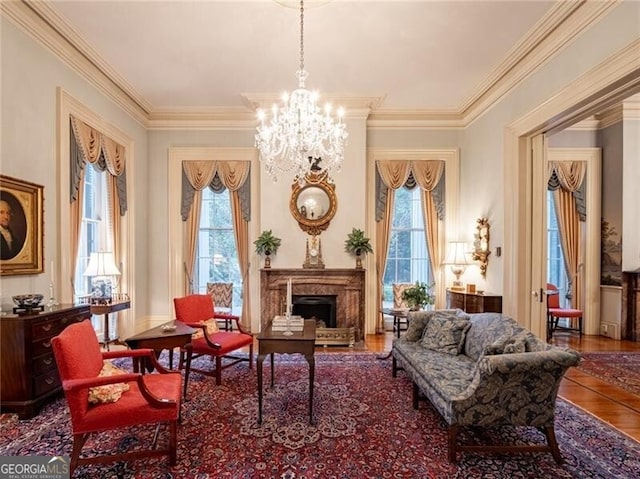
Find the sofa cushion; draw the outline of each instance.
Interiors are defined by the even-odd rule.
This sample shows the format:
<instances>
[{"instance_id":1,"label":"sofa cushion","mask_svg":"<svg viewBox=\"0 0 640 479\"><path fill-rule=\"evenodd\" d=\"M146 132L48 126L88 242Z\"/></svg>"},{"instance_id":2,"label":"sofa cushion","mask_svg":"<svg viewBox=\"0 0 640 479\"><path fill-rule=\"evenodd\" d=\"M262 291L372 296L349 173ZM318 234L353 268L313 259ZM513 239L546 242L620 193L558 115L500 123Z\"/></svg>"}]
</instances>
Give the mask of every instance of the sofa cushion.
<instances>
[{"instance_id":1,"label":"sofa cushion","mask_svg":"<svg viewBox=\"0 0 640 479\"><path fill-rule=\"evenodd\" d=\"M466 333L470 326L469 318L448 313L446 314L434 314L426 326L421 340L421 344L424 348L453 355L458 355L461 351L463 347Z\"/></svg>"},{"instance_id":2,"label":"sofa cushion","mask_svg":"<svg viewBox=\"0 0 640 479\"><path fill-rule=\"evenodd\" d=\"M514 320L499 313L480 313L472 315L470 320L471 326L467 332L464 347L464 354L475 360L477 360L485 354L487 350L499 343L504 339L509 338L515 334L516 330L522 329Z\"/></svg>"},{"instance_id":3,"label":"sofa cushion","mask_svg":"<svg viewBox=\"0 0 640 479\"><path fill-rule=\"evenodd\" d=\"M446 315L452 317L462 317L469 318L469 316L463 311L459 309L445 309L441 310L417 311L412 311L408 313L408 320L409 322L407 330L403 337L407 341L413 342L418 341L422 338L424 329L432 316L437 315Z\"/></svg>"}]
</instances>

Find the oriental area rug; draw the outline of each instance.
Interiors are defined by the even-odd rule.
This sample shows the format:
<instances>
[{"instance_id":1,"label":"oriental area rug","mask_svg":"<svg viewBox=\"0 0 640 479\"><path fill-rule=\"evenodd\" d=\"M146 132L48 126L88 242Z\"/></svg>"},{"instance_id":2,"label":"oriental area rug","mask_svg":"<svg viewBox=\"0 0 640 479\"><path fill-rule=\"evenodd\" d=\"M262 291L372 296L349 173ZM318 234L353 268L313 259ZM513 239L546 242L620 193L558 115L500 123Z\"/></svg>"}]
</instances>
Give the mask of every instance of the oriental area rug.
<instances>
[{"instance_id":1,"label":"oriental area rug","mask_svg":"<svg viewBox=\"0 0 640 479\"><path fill-rule=\"evenodd\" d=\"M640 352L589 352L587 353L581 353L582 359L578 369L590 375L598 378L640 396Z\"/></svg>"},{"instance_id":2,"label":"oriental area rug","mask_svg":"<svg viewBox=\"0 0 640 479\"><path fill-rule=\"evenodd\" d=\"M390 360L380 360L372 353L316 353L314 412L315 424L309 425L308 414L308 371L306 361L300 356L276 355L275 388L265 388L262 425L257 424L257 381L255 369L250 370L247 364L238 364L223 371L223 384L216 387L213 378L193 374L189 382L189 401L183 404L183 419L178 431L178 466L169 468L167 458L152 458L123 463L79 467L74 478L248 478L312 479L405 478L425 479L448 478L631 478L640 476L640 444L560 398L557 405L556 434L565 463L557 466L550 454L460 454L456 465L447 462L447 425L427 402L421 402L418 411L412 408L412 385L402 373L392 379ZM0 455L70 455L71 434L68 410L64 398L48 403L34 419L19 421L15 415L2 414L0 424ZM84 448L93 454L116 450L133 450L149 443L153 435L153 427L137 427L125 431L107 432L92 436ZM545 437L534 428L506 428L469 431L469 439L485 442L542 443ZM270 376L270 367L265 360L265 384Z\"/></svg>"}]
</instances>

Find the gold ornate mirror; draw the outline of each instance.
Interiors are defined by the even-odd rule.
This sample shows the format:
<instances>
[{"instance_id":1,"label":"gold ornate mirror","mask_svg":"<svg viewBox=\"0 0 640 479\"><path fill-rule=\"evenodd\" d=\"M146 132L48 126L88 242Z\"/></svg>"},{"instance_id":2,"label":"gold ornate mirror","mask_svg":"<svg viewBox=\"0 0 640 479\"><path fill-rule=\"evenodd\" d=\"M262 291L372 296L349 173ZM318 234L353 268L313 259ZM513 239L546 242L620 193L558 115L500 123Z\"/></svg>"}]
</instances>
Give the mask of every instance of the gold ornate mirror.
<instances>
[{"instance_id":1,"label":"gold ornate mirror","mask_svg":"<svg viewBox=\"0 0 640 479\"><path fill-rule=\"evenodd\" d=\"M328 228L331 220L334 216L337 208L337 199L335 193L335 185L329 182L327 173L311 173L306 176L304 184L299 184L297 181L292 184L292 193L290 203L290 210L302 230L311 235L317 235Z\"/></svg>"},{"instance_id":2,"label":"gold ornate mirror","mask_svg":"<svg viewBox=\"0 0 640 479\"><path fill-rule=\"evenodd\" d=\"M482 277L486 278L486 271L488 263L488 256L491 255L489 246L490 234L489 235L490 228L489 223L487 218L478 218L476 226L476 232L474 236L474 244L473 259L480 262L480 269Z\"/></svg>"}]
</instances>

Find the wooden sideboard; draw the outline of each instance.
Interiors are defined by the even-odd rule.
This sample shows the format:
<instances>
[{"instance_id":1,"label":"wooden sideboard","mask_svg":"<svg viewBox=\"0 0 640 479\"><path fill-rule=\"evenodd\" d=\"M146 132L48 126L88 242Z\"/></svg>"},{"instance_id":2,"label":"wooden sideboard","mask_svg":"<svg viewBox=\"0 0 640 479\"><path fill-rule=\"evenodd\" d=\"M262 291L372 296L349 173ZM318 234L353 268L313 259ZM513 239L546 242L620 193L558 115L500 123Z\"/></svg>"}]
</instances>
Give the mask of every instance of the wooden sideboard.
<instances>
[{"instance_id":1,"label":"wooden sideboard","mask_svg":"<svg viewBox=\"0 0 640 479\"><path fill-rule=\"evenodd\" d=\"M44 308L42 312L22 315L10 314L0 317L0 338L1 350L0 373L1 380L0 391L0 407L3 412L13 412L18 414L21 419L27 419L36 415L41 405L62 389L56 363L51 346L51 339L71 324L90 318L90 305L77 306L68 304Z\"/></svg>"},{"instance_id":2,"label":"wooden sideboard","mask_svg":"<svg viewBox=\"0 0 640 479\"><path fill-rule=\"evenodd\" d=\"M468 313L496 312L501 314L502 310L502 296L489 293L477 294L479 293L468 293L464 291L454 291L448 288L447 293L447 308L458 308Z\"/></svg>"}]
</instances>

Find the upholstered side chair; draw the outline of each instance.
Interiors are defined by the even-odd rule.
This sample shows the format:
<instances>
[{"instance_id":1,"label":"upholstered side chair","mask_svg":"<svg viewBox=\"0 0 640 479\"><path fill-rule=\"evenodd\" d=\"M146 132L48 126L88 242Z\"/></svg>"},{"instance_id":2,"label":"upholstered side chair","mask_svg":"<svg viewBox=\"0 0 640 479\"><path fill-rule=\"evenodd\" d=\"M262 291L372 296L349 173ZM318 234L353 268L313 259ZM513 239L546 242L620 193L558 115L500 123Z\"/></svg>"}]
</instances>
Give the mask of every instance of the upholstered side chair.
<instances>
[{"instance_id":1,"label":"upholstered side chair","mask_svg":"<svg viewBox=\"0 0 640 479\"><path fill-rule=\"evenodd\" d=\"M66 327L61 334L52 339L52 347L70 412L73 436L70 470L72 475L78 465L131 460L143 457L168 455L170 464L175 466L177 458L177 430L181 404L181 374L167 370L157 363L154 351L147 349L101 352L95 332L89 320ZM145 424L157 424L151 449L80 458L81 451L90 434L101 431L114 430ZM106 366L105 360L126 357L138 359L145 358L154 365L158 373L144 375L123 371L111 376L99 376ZM169 440L166 448L155 449L160 424L169 424ZM98 395L103 402L89 403ZM101 393L95 391L99 386Z\"/></svg>"},{"instance_id":2,"label":"upholstered side chair","mask_svg":"<svg viewBox=\"0 0 640 479\"><path fill-rule=\"evenodd\" d=\"M185 348L191 348L194 359L200 356L207 355L215 359L215 370L206 370L191 366L191 370L206 375L216 377L216 386L221 384L221 374L222 370L241 361L248 361L251 369L253 362L253 336L244 330L240 323L238 316L230 315L222 315L232 319L236 324L235 331L220 331L217 326L217 319L221 318L221 313L215 312L213 301L210 294L195 294L174 299L176 319L199 331L193 338L190 345ZM243 355L231 354L243 348L248 348L249 352L248 358ZM183 367L185 350L181 351L180 360L180 367ZM185 386L189 376L185 375Z\"/></svg>"},{"instance_id":3,"label":"upholstered side chair","mask_svg":"<svg viewBox=\"0 0 640 479\"><path fill-rule=\"evenodd\" d=\"M583 314L582 310L571 308L561 308L560 303L559 290L553 283L547 283L547 340L552 338L554 331L560 330L579 332L579 336L583 334ZM569 325L565 327L559 325L559 319L565 319L569 321Z\"/></svg>"}]
</instances>

